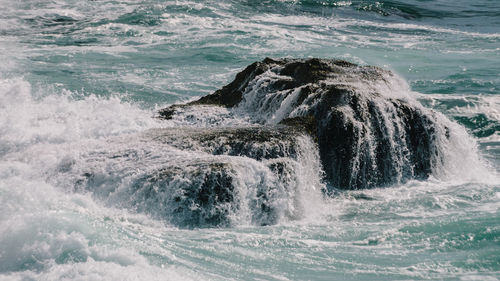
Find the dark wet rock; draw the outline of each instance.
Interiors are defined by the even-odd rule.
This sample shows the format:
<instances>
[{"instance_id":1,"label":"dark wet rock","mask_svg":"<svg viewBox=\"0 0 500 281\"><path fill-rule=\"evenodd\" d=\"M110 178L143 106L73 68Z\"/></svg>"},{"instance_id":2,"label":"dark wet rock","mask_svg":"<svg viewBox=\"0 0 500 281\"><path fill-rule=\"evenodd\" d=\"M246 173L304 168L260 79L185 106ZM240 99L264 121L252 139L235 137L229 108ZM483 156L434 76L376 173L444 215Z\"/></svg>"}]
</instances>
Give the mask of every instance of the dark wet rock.
<instances>
[{"instance_id":1,"label":"dark wet rock","mask_svg":"<svg viewBox=\"0 0 500 281\"><path fill-rule=\"evenodd\" d=\"M326 181L333 187L347 189L369 188L403 182L409 179L425 179L432 173L432 169L441 159L440 151L437 147L437 141L448 129L437 122L436 114L417 103L383 91L391 91L390 86L394 77L391 72L377 67L361 66L341 60L317 59L282 59L276 60L267 58L249 66L237 75L234 81L216 92L184 105L176 105L160 111L160 117L170 119L176 112L176 107L188 107L202 104L227 107L252 117L255 124L280 124L300 130L312 136L318 145ZM258 138L260 134L251 134L249 136Z\"/></svg>"},{"instance_id":2,"label":"dark wet rock","mask_svg":"<svg viewBox=\"0 0 500 281\"><path fill-rule=\"evenodd\" d=\"M315 116L303 116L299 117L294 117L288 118L281 120L279 124L284 125L285 125L292 128L296 131L299 131L305 133L311 137L313 138L313 140L317 141L317 123L314 117Z\"/></svg>"},{"instance_id":3,"label":"dark wet rock","mask_svg":"<svg viewBox=\"0 0 500 281\"><path fill-rule=\"evenodd\" d=\"M74 186L77 191L89 192L110 205L127 208L159 218L180 227L227 227L244 224L259 225L272 225L284 219L298 219L304 215L304 206L317 196L343 196L343 189L362 189L400 183L412 179L424 179L435 172L435 167L442 167L444 146L453 138L445 118L399 93L391 72L375 67L357 65L341 60L303 59L266 59L249 66L237 75L233 82L212 94L190 103L175 105L160 111L159 117L165 119L170 128L152 129L142 133L106 139L106 143L78 156L78 160L70 158L62 160L51 180L61 180L60 186ZM377 200L361 193L352 197L357 200ZM58 176L71 173L74 177Z\"/></svg>"},{"instance_id":4,"label":"dark wet rock","mask_svg":"<svg viewBox=\"0 0 500 281\"><path fill-rule=\"evenodd\" d=\"M200 162L193 165L180 167L176 166L165 167L137 179L134 184L136 192L132 195L139 208L153 208L152 212L164 211L160 216L167 217L171 223L181 226L193 227L212 226L230 226L230 215L238 212L237 196L233 181L235 173L230 164L226 163L214 163ZM139 210L149 212L149 210Z\"/></svg>"},{"instance_id":5,"label":"dark wet rock","mask_svg":"<svg viewBox=\"0 0 500 281\"><path fill-rule=\"evenodd\" d=\"M295 127L280 125L275 126L252 126L246 127L208 128L185 128L181 130L177 129L158 129L152 130L147 133L152 140L161 142L170 145L179 149L192 151L197 150L216 155L243 156L258 160L279 158L283 157L297 159L297 153L300 149L298 142L298 138L303 134L302 130Z\"/></svg>"},{"instance_id":6,"label":"dark wet rock","mask_svg":"<svg viewBox=\"0 0 500 281\"><path fill-rule=\"evenodd\" d=\"M200 227L227 227L239 224L247 218L240 216L247 210L250 221L253 225L271 225L276 223L282 215L293 216L293 211L287 210L282 204L286 196L293 196L294 192L295 179L292 175L296 173L293 162L283 160L271 161L267 168L262 165L260 172L253 174L251 182L244 179L252 171L247 171L243 163L222 158L207 158L203 159L193 159L181 164L169 163L155 169L143 171L136 175L126 176L124 181L116 180L116 175L110 174L103 174L96 171L83 173L81 179L75 184L92 192L97 196L108 201L113 201L114 196L118 196L121 207L125 207L163 219L174 225L187 228Z\"/></svg>"},{"instance_id":7,"label":"dark wet rock","mask_svg":"<svg viewBox=\"0 0 500 281\"><path fill-rule=\"evenodd\" d=\"M117 150L92 151L87 155L80 156L88 164L80 172L75 184L77 190L89 191L101 199L111 203L118 201L121 206L164 219L178 227L227 227L235 225L246 219L254 225L273 225L283 216L296 217L295 211L286 209L295 203L285 203L295 200L299 169L299 153L304 153L300 141L303 133L293 127L281 125L223 128L190 128L152 129L137 137L115 143ZM246 212L247 218L242 218L241 214ZM167 151L166 155L160 152Z\"/></svg>"}]
</instances>

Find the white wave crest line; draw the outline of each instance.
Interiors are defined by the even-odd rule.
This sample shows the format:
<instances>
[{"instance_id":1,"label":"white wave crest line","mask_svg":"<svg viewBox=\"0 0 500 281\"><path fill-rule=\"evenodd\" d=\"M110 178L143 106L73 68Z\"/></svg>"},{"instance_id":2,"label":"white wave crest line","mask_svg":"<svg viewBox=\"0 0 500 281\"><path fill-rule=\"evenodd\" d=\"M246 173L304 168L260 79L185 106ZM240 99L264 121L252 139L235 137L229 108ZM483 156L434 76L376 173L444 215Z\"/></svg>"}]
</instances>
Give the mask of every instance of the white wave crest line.
<instances>
[{"instance_id":1,"label":"white wave crest line","mask_svg":"<svg viewBox=\"0 0 500 281\"><path fill-rule=\"evenodd\" d=\"M421 25L404 23L381 23L372 21L356 19L344 18L337 17L333 18L314 17L296 16L286 16L274 15L271 18L262 16L253 18L252 21L259 21L271 23L289 24L294 26L293 22L300 23L308 22L312 26L316 26L319 24L336 28L347 27L353 27L364 26L368 27L372 26L404 30L420 30L431 31L439 33L458 34L469 36L487 38L500 38L500 33L486 33L470 32L447 28L442 28L425 25ZM273 21L273 17L281 21Z\"/></svg>"}]
</instances>

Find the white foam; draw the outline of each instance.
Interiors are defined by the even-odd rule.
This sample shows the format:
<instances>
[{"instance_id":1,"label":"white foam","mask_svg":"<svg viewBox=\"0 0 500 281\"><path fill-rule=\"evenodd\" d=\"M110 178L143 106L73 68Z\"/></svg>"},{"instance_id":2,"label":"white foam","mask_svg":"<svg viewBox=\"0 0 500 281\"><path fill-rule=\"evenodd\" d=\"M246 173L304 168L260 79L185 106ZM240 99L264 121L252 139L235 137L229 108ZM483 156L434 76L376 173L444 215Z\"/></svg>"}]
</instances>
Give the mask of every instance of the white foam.
<instances>
[{"instance_id":1,"label":"white foam","mask_svg":"<svg viewBox=\"0 0 500 281\"><path fill-rule=\"evenodd\" d=\"M68 264L54 264L49 270L40 272L34 271L25 271L17 273L5 274L0 274L1 280L76 280L80 281L87 280L124 280L128 281L149 280L170 280L174 281L181 280L203 280L207 278L206 274L197 273L192 270L175 266L168 266L160 267L148 265L147 263L138 263L128 266L124 266L114 263L93 260L93 258L84 263Z\"/></svg>"},{"instance_id":2,"label":"white foam","mask_svg":"<svg viewBox=\"0 0 500 281\"><path fill-rule=\"evenodd\" d=\"M93 95L79 99L73 97L68 91L43 93L32 93L30 84L21 78L0 80L0 131L1 154L13 151L18 151L32 145L43 143L58 143L73 142L88 139L97 139L117 135L137 132L160 124L154 119L150 117L154 114L150 111L142 110L133 105L121 101L118 97L100 98ZM37 99L32 96L37 95L43 96Z\"/></svg>"},{"instance_id":3,"label":"white foam","mask_svg":"<svg viewBox=\"0 0 500 281\"><path fill-rule=\"evenodd\" d=\"M153 280L164 280L166 276L171 276L173 280L195 280L199 277L187 268L168 265L164 268L152 265L138 250L132 250L134 242L125 237L114 237L112 232L103 231L108 227L125 230L130 227L120 221L124 218L130 218L141 223L132 225L132 229L139 226L145 230L151 222L156 230L165 226L146 217L100 206L89 194L75 194L54 176L68 171L84 151L106 143L105 138L139 132L159 124L152 116L152 111L143 110L131 104L121 102L117 97L101 98L94 96L78 98L66 91L55 92L50 88L39 88L47 92L33 92L30 84L21 78L0 80L0 141L1 145L0 180L0 279L15 280L35 279L64 280L88 280L92 275L95 280L121 279L126 280L141 280L146 276ZM112 243L115 239L124 243Z\"/></svg>"},{"instance_id":4,"label":"white foam","mask_svg":"<svg viewBox=\"0 0 500 281\"><path fill-rule=\"evenodd\" d=\"M42 179L33 176L44 171L38 171L41 167L30 167L25 164L12 162L8 165L4 162L0 167L0 252L0 279L5 280L45 279L54 280L74 279L79 280L107 280L116 278L126 280L143 280L144 276L148 276L153 280L164 280L165 276L170 276L175 280L196 280L200 277L186 267L171 265L159 266L152 265L139 251L147 251L153 248L169 258L169 251L162 251L155 245L149 245L143 241L137 243L133 235L148 235L166 229L162 224L143 216L129 213L125 210L105 208L98 204L88 195L67 193L47 183ZM142 233L136 233L140 227Z\"/></svg>"},{"instance_id":5,"label":"white foam","mask_svg":"<svg viewBox=\"0 0 500 281\"><path fill-rule=\"evenodd\" d=\"M500 96L496 95L489 95L473 94L469 95L465 94L458 95L450 94L428 94L419 96L419 99L429 103L432 107L439 103L452 103L460 102L464 106L455 106L447 110L447 113L454 115L460 115L469 116L479 114L485 114L490 119L500 122Z\"/></svg>"}]
</instances>

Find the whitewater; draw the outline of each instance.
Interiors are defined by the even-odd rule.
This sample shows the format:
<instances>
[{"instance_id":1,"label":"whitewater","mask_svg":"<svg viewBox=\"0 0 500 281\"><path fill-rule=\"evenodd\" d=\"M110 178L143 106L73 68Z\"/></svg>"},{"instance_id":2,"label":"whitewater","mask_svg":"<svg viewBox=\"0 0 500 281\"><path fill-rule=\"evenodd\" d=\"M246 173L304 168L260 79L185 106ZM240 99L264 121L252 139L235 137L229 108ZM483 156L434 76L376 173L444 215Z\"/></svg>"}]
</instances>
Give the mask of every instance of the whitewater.
<instances>
[{"instance_id":1,"label":"whitewater","mask_svg":"<svg viewBox=\"0 0 500 281\"><path fill-rule=\"evenodd\" d=\"M353 1L232 1L70 1L14 1L0 0L0 261L0 280L477 280L496 280L500 279L500 6L497 1ZM215 138L208 148L196 138L205 134L236 134L235 128L252 128L256 124L275 125L287 115L299 114L289 107L296 95L274 104L272 110L259 108L258 100L274 97L261 95L260 89L276 78L272 72L261 76L248 90L245 103L234 109L205 106L182 109L171 121L158 118L158 111L171 105L185 103L211 93L232 81L248 64L268 58L333 58L390 70L396 74L385 84L348 83L368 92L381 91L432 113L437 123L452 129L450 140L438 140L438 148L445 156L427 179L398 180L388 186L348 191L327 186L315 143L307 136L298 134L292 143L282 142L270 132L269 142L248 147L254 153L279 147L279 157L258 160L211 151L228 139ZM184 208L177 192L201 181L208 169L217 170L215 181L225 181L226 165L232 165L229 174L234 184L234 205L223 205L216 209ZM281 177L267 167L292 167ZM258 110L254 116L245 112L250 108ZM271 185L274 189L262 196L263 190ZM176 172L164 171L165 164Z\"/></svg>"}]
</instances>

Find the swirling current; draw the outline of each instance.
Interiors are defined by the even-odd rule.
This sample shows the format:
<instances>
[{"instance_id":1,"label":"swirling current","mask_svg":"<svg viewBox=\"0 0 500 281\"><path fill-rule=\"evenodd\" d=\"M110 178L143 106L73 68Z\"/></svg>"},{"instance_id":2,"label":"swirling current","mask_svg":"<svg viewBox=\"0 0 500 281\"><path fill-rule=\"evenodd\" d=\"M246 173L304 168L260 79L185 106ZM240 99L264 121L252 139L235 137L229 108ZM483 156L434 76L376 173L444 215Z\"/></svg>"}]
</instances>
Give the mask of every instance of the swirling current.
<instances>
[{"instance_id":1,"label":"swirling current","mask_svg":"<svg viewBox=\"0 0 500 281\"><path fill-rule=\"evenodd\" d=\"M169 1L52 0L0 1L0 280L479 280L500 279L500 35L500 2L494 0L378 1L361 0ZM357 190L327 189L317 149L309 137L292 132L261 131L266 141L249 142L254 128L249 116L224 108L201 106L170 120L157 119L158 110L211 93L231 82L236 74L250 64L267 58L332 58L389 69L396 74L388 87L395 98L409 97L436 115L436 121L453 129L452 142L435 141L446 154L445 162L427 178L396 182L388 186ZM269 123L286 113L285 100L276 107L285 109L258 113L263 123ZM240 141L246 155L234 155L225 143ZM201 198L216 205L200 205L192 198ZM214 182L229 187L221 191L207 183ZM245 135L233 128L245 128Z\"/></svg>"}]
</instances>

